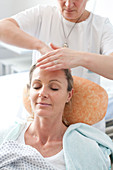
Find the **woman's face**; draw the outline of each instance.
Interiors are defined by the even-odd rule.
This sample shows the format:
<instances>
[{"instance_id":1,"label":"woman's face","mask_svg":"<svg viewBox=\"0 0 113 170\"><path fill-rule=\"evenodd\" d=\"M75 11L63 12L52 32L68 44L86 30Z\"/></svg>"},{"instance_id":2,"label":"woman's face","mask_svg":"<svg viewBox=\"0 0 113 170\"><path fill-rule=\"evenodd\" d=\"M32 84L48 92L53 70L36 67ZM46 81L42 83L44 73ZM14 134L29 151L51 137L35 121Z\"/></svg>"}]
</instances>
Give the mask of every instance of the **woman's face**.
<instances>
[{"instance_id":1,"label":"woman's face","mask_svg":"<svg viewBox=\"0 0 113 170\"><path fill-rule=\"evenodd\" d=\"M33 111L35 114L35 116L46 117L53 117L56 119L60 115L61 119L62 117L63 112L65 105L65 103L69 101L72 96L72 91L70 92L67 91L67 87L68 85L64 71L61 70L52 72L48 71L45 71L38 68L36 68L33 73L32 78L30 92L31 104Z\"/></svg>"},{"instance_id":2,"label":"woman's face","mask_svg":"<svg viewBox=\"0 0 113 170\"><path fill-rule=\"evenodd\" d=\"M86 5L87 1L88 0L57 0L58 2L61 13L65 19L70 20L68 21L76 22L81 15L82 15L85 10Z\"/></svg>"}]
</instances>

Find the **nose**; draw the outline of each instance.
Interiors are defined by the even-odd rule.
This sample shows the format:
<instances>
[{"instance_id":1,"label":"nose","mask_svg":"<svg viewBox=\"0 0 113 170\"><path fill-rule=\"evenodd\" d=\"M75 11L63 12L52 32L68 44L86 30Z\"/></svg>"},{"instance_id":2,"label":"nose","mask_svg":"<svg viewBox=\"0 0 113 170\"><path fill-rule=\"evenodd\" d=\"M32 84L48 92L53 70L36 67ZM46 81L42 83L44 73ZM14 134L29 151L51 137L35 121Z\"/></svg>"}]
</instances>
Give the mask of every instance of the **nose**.
<instances>
[{"instance_id":1,"label":"nose","mask_svg":"<svg viewBox=\"0 0 113 170\"><path fill-rule=\"evenodd\" d=\"M39 97L42 98L48 98L48 93L47 88L43 86L40 90L38 94Z\"/></svg>"},{"instance_id":2,"label":"nose","mask_svg":"<svg viewBox=\"0 0 113 170\"><path fill-rule=\"evenodd\" d=\"M73 0L66 0L65 5L66 7L70 8L74 5Z\"/></svg>"}]
</instances>

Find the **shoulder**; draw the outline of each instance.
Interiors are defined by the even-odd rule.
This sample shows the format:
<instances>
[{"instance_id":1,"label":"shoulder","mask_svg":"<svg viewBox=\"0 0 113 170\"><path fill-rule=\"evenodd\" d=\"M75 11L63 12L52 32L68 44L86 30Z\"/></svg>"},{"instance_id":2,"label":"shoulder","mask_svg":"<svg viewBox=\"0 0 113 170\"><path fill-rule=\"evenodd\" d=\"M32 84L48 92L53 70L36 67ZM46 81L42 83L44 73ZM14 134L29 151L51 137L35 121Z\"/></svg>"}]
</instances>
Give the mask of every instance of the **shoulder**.
<instances>
[{"instance_id":1,"label":"shoulder","mask_svg":"<svg viewBox=\"0 0 113 170\"><path fill-rule=\"evenodd\" d=\"M91 19L92 23L97 25L100 26L98 25L102 26L109 25L109 24L112 25L110 22L110 21L107 17L103 17L99 15L92 13L91 14Z\"/></svg>"},{"instance_id":2,"label":"shoulder","mask_svg":"<svg viewBox=\"0 0 113 170\"><path fill-rule=\"evenodd\" d=\"M3 127L0 127L0 143L1 145L4 141L11 140L16 140L19 135L20 134L22 130L25 126L27 122L28 121L19 120L21 119L16 119L14 122L10 123L7 125Z\"/></svg>"},{"instance_id":3,"label":"shoulder","mask_svg":"<svg viewBox=\"0 0 113 170\"><path fill-rule=\"evenodd\" d=\"M89 165L96 168L95 166L99 167L98 168L104 167L107 165L109 168L109 156L113 151L113 143L111 139L105 134L99 130L94 127L90 126L86 124L81 123L77 123L77 124L70 125L64 135L63 141L64 149L64 156L67 157L65 158L70 157L76 162L76 160L77 158L81 165L81 160L84 166L83 167L88 166L89 168ZM89 164L88 161L91 163L92 160L96 160L91 164L93 165ZM101 162L100 164L100 160L102 160ZM98 162L99 164L96 163ZM76 152L76 156L75 154ZM80 158L79 156L80 154ZM86 156L87 154L87 158ZM75 165L76 167L76 164Z\"/></svg>"},{"instance_id":4,"label":"shoulder","mask_svg":"<svg viewBox=\"0 0 113 170\"><path fill-rule=\"evenodd\" d=\"M65 138L70 138L70 137L73 133L73 137L74 137L79 134L81 135L78 135L82 137L82 135L85 141L85 138L88 138L94 141L100 145L104 146L104 147L109 148L111 148L109 149L113 151L113 143L111 139L110 139L108 135L105 134L105 133L94 127L83 123L75 123L77 124L73 124L68 127L67 130L64 135ZM79 140L79 139L80 138L76 139Z\"/></svg>"}]
</instances>

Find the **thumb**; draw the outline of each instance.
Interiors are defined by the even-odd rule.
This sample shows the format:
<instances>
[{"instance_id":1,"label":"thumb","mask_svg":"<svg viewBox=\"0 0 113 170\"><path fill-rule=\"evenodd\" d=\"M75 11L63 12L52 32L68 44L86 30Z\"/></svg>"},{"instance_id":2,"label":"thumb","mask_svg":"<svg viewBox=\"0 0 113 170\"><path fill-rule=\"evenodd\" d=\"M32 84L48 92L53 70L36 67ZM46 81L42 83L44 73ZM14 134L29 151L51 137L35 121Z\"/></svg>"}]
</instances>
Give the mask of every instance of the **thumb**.
<instances>
[{"instance_id":1,"label":"thumb","mask_svg":"<svg viewBox=\"0 0 113 170\"><path fill-rule=\"evenodd\" d=\"M50 43L50 47L54 50L59 49L61 48L57 46L52 43Z\"/></svg>"}]
</instances>

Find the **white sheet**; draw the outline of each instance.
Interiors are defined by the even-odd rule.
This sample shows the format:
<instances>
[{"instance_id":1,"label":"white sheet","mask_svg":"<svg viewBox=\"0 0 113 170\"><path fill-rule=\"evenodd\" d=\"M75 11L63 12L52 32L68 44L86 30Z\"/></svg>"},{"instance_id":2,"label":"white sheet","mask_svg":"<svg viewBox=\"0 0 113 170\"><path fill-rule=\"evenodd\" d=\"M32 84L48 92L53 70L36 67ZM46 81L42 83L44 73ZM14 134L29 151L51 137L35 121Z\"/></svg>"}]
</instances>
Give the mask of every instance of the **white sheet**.
<instances>
[{"instance_id":1,"label":"white sheet","mask_svg":"<svg viewBox=\"0 0 113 170\"><path fill-rule=\"evenodd\" d=\"M3 126L4 124L4 122L8 124L9 123L15 119L15 117L23 118L24 119L28 113L27 112L24 108L23 103L22 97L23 93L23 89L26 83L28 83L28 72L24 72L26 73L20 73L14 74L3 76L0 77L0 126Z\"/></svg>"}]
</instances>

